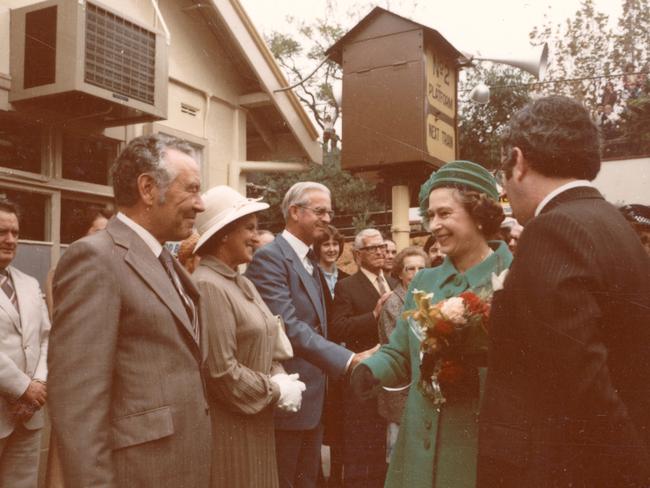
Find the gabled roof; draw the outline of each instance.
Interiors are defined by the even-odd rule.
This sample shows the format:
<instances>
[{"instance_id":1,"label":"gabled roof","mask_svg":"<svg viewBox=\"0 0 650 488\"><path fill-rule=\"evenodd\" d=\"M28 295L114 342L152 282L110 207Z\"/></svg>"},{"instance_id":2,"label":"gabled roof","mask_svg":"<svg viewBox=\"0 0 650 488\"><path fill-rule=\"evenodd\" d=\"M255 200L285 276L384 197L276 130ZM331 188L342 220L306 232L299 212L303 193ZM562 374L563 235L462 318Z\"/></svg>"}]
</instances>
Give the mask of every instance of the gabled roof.
<instances>
[{"instance_id":1,"label":"gabled roof","mask_svg":"<svg viewBox=\"0 0 650 488\"><path fill-rule=\"evenodd\" d=\"M289 129L311 160L317 163L322 163L322 149L318 138L319 134L296 96L291 90L276 93L276 90L290 86L288 82L275 61L272 54L238 0L210 0L222 21L223 25L238 48L239 55L242 56L248 66L257 79L261 88L269 97L272 104L277 110Z\"/></svg>"},{"instance_id":2,"label":"gabled roof","mask_svg":"<svg viewBox=\"0 0 650 488\"><path fill-rule=\"evenodd\" d=\"M342 64L343 50L344 46L350 42L354 42L361 33L375 22L382 16L390 16L395 19L403 21L404 27L408 27L414 29L422 29L426 36L430 37L436 45L440 46L452 58L458 60L466 60L465 56L450 43L436 30L380 7L376 7L371 11L349 31L327 50L325 54L331 59L339 64Z\"/></svg>"}]
</instances>

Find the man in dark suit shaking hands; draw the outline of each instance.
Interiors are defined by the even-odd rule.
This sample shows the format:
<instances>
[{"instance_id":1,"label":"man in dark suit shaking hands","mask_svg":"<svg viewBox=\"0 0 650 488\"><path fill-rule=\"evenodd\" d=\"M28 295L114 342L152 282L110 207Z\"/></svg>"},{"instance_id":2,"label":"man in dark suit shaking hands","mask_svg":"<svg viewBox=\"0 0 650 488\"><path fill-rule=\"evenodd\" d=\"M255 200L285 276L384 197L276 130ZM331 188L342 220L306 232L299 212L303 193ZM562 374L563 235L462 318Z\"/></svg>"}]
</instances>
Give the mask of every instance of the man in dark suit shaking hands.
<instances>
[{"instance_id":1,"label":"man in dark suit shaking hands","mask_svg":"<svg viewBox=\"0 0 650 488\"><path fill-rule=\"evenodd\" d=\"M363 353L357 354L327 339L328 335L325 299L323 292L326 285L320 274L311 246L317 237L326 231L332 216L330 190L323 185L313 182L300 182L292 186L284 197L282 209L286 224L285 230L271 242L257 251L246 272L271 311L284 319L287 334L293 346L294 357L283 364L287 373L298 373L307 388L303 395L302 408L296 413L276 412L276 448L280 487L316 487L322 437L321 420L327 375L338 377L350 370L365 357Z\"/></svg>"},{"instance_id":2,"label":"man in dark suit shaking hands","mask_svg":"<svg viewBox=\"0 0 650 488\"><path fill-rule=\"evenodd\" d=\"M490 324L490 355L486 389L480 417L479 458L479 487L612 487L649 486L650 406L650 264L640 242L618 211L590 184L600 170L599 133L582 105L566 97L553 96L537 99L513 116L502 137L502 181L517 220L525 226L515 259L502 290L494 294Z\"/></svg>"}]
</instances>

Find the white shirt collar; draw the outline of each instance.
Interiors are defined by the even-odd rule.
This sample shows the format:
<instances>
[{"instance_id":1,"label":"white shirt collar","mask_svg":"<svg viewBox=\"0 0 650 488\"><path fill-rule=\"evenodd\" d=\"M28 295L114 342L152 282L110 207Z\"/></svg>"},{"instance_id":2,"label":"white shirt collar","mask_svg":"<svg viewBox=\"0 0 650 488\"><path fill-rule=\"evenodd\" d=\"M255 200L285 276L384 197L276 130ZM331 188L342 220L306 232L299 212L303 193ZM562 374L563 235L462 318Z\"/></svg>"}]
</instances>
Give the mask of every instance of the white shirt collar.
<instances>
[{"instance_id":1,"label":"white shirt collar","mask_svg":"<svg viewBox=\"0 0 650 488\"><path fill-rule=\"evenodd\" d=\"M384 277L383 270L379 270L379 274L375 274L366 269L362 267L359 267L360 271L366 276L378 292L378 293L382 294L381 293L378 282L378 278L381 277L384 284L387 290L390 290L390 287Z\"/></svg>"},{"instance_id":2,"label":"white shirt collar","mask_svg":"<svg viewBox=\"0 0 650 488\"><path fill-rule=\"evenodd\" d=\"M121 212L118 212L116 217L135 232L145 243L151 250L157 259L159 257L162 251L162 246L152 234L143 227L137 223Z\"/></svg>"},{"instance_id":3,"label":"white shirt collar","mask_svg":"<svg viewBox=\"0 0 650 488\"><path fill-rule=\"evenodd\" d=\"M559 187L547 194L537 207L534 215L538 216L546 205L554 198L561 193L574 188L579 187L594 187L588 180L574 180Z\"/></svg>"},{"instance_id":4,"label":"white shirt collar","mask_svg":"<svg viewBox=\"0 0 650 488\"><path fill-rule=\"evenodd\" d=\"M309 251L310 247L286 229L284 229L281 235L282 235L296 253L301 260L304 261Z\"/></svg>"}]
</instances>

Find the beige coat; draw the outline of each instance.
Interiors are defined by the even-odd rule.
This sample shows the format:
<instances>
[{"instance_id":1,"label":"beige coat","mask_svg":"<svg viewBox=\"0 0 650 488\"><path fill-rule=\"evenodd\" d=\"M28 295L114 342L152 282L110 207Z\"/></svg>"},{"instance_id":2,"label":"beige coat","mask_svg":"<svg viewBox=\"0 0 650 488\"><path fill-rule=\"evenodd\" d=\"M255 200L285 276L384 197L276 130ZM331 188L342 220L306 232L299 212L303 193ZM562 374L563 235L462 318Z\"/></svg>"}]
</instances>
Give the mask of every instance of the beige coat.
<instances>
[{"instance_id":1,"label":"beige coat","mask_svg":"<svg viewBox=\"0 0 650 488\"><path fill-rule=\"evenodd\" d=\"M11 413L10 402L21 397L33 379L47 381L47 353L50 322L37 280L9 265L7 269L12 279L18 303L19 313L4 292L0 289L0 439L10 436L15 426ZM43 427L44 421L43 410L38 410L25 424L26 428L32 430Z\"/></svg>"},{"instance_id":2,"label":"beige coat","mask_svg":"<svg viewBox=\"0 0 650 488\"><path fill-rule=\"evenodd\" d=\"M208 405L201 375L204 354L190 334L191 325L178 293L160 262L139 236L121 221L113 219L105 230L75 242L67 250L58 264L54 280L54 308L52 332L50 337L48 394L49 410L62 464L66 488L203 488L209 485L211 433ZM176 262L175 268L188 294L200 304L198 293L182 267Z\"/></svg>"},{"instance_id":3,"label":"beige coat","mask_svg":"<svg viewBox=\"0 0 650 488\"><path fill-rule=\"evenodd\" d=\"M213 448L212 487L245 488L277 487L278 483L274 436L273 411L280 394L277 384L270 380L270 374L284 372L278 364L272 372L272 353L278 329L277 318L271 313L250 281L212 256L205 256L193 276L202 296L201 319L206 326L209 344L208 363L209 374L207 383L211 404L213 432Z\"/></svg>"}]
</instances>

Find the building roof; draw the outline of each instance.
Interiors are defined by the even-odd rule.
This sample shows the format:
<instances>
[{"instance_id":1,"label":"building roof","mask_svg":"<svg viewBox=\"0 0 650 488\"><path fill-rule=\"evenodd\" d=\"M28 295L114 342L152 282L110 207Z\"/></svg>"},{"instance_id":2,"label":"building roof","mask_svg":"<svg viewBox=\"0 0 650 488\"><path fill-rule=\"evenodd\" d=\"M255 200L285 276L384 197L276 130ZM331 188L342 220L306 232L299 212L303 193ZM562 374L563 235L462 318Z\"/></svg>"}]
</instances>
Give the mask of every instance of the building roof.
<instances>
[{"instance_id":1,"label":"building roof","mask_svg":"<svg viewBox=\"0 0 650 488\"><path fill-rule=\"evenodd\" d=\"M311 161L322 164L322 151L317 131L305 110L294 93L290 90L280 92L276 90L289 87L287 80L275 61L272 54L238 0L211 0L210 3L215 9L221 24L217 30L226 31L233 42L238 58L244 61L249 71L253 74L262 92L249 96L251 107L260 108L260 116L273 118L273 114L267 109L272 106L277 117L269 124L288 128Z\"/></svg>"},{"instance_id":2,"label":"building roof","mask_svg":"<svg viewBox=\"0 0 650 488\"><path fill-rule=\"evenodd\" d=\"M339 64L342 64L343 52L344 46L351 42L355 42L356 38L367 28L384 16L388 16L403 21L404 26L423 30L425 35L429 37L451 57L461 62L466 62L465 56L450 43L436 30L407 18L380 7L376 7L371 11L349 31L327 50L325 54L331 59Z\"/></svg>"}]
</instances>

